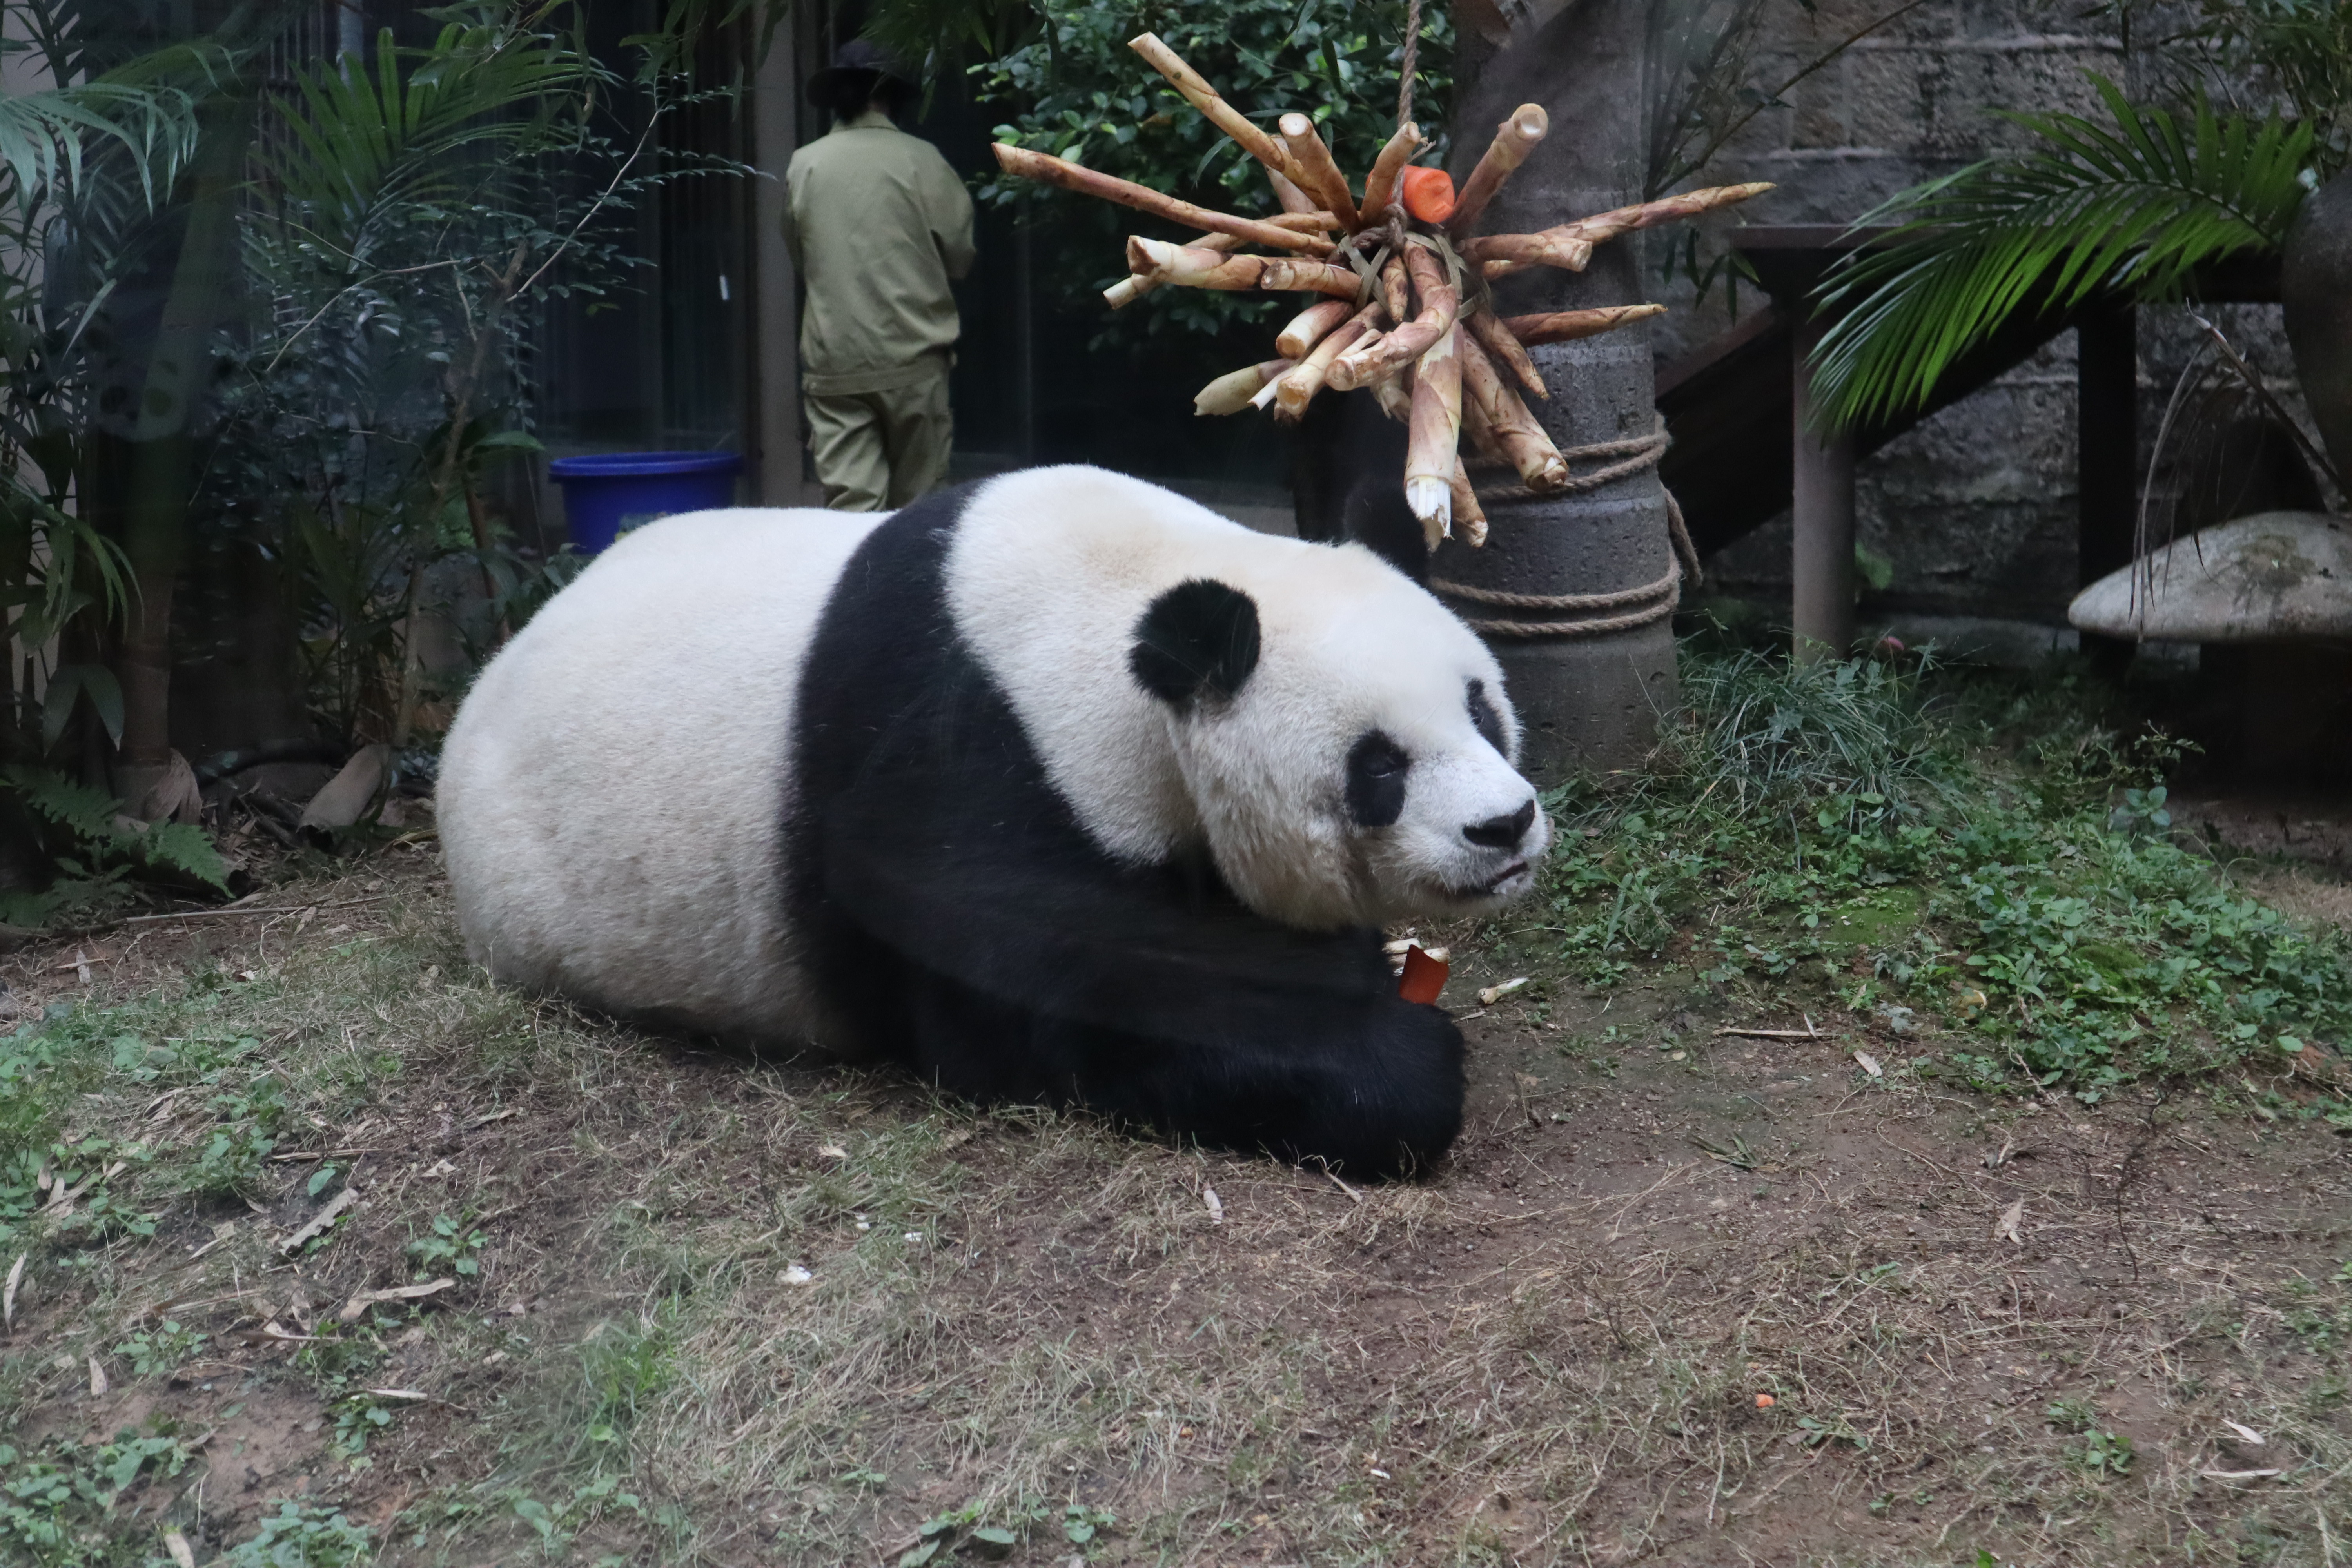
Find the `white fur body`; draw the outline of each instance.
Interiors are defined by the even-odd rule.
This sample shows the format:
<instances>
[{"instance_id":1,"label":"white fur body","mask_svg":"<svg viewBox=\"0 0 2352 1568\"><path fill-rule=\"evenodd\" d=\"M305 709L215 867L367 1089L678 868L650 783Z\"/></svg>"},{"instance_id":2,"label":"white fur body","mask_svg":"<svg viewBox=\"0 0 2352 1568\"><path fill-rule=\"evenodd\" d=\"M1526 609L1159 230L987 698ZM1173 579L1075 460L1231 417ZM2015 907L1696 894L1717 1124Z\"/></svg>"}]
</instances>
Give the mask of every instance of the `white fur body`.
<instances>
[{"instance_id":1,"label":"white fur body","mask_svg":"<svg viewBox=\"0 0 2352 1568\"><path fill-rule=\"evenodd\" d=\"M1295 927L1327 928L1490 908L1526 889L1549 832L1538 811L1526 843L1507 852L1465 844L1461 828L1519 810L1533 794L1509 763L1518 738L1493 656L1441 604L1366 551L1257 535L1160 488L1089 468L1024 470L982 485L961 511L945 564L946 609L963 642L1007 699L1050 781L1107 857L1140 865L1204 843L1234 894L1260 914ZM798 967L782 887L796 691L805 654L842 567L879 517L746 509L673 517L629 534L555 597L482 674L443 751L440 830L469 949L499 980L725 1036L808 1042L821 1036L814 985ZM1181 713L1146 692L1129 668L1136 626L1157 596L1194 578L1223 582L1257 602L1263 658L1234 699ZM1343 795L1344 761L1356 736L1375 724L1414 759L1403 816L1375 831L1353 827ZM1464 701L1470 680L1482 682L1508 733L1500 752L1479 736Z\"/></svg>"},{"instance_id":2,"label":"white fur body","mask_svg":"<svg viewBox=\"0 0 2352 1568\"><path fill-rule=\"evenodd\" d=\"M803 658L841 569L879 515L736 508L668 518L626 534L551 599L481 673L444 745L437 799L441 838L468 950L500 981L708 1033L769 1040L803 1037L810 1020L778 889L794 702Z\"/></svg>"}]
</instances>

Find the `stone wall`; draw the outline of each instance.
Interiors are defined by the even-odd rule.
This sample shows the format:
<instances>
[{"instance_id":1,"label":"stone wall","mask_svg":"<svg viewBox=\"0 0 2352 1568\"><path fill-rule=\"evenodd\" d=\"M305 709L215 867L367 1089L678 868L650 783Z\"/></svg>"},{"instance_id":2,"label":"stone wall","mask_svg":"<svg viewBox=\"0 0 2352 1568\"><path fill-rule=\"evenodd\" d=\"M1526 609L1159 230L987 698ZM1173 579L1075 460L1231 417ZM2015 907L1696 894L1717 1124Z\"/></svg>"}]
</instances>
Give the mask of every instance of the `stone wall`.
<instances>
[{"instance_id":1,"label":"stone wall","mask_svg":"<svg viewBox=\"0 0 2352 1568\"><path fill-rule=\"evenodd\" d=\"M2078 0L1931 0L1844 50L1754 118L1696 177L1701 184L1769 179L1780 188L1712 222L1701 255L1720 254L1722 231L1736 224L1844 224L1902 188L2028 139L1991 109L2099 111L2086 71L2130 84L2135 73L2113 16L2086 16ZM2071 331L1998 382L1931 418L1862 463L1858 479L1859 542L1892 565L1888 588L1865 595L1866 613L2005 617L2059 625L2076 584L2075 359ZM1825 0L1810 14L1792 0L1769 0L1750 63L1750 80L1770 89L1895 6L1891 0ZM1750 600L1786 624L1790 532L1785 513L1709 563L1714 590ZM2176 376L2198 334L2178 309L2139 311L2142 468ZM1734 320L1720 285L1701 303L1687 279L1660 280L1664 247L1650 243L1651 296L1672 307L1654 336L1661 368L1727 329ZM2221 321L2284 391L2292 384L2274 307L2225 308ZM1749 287L1738 294L1741 315L1762 303Z\"/></svg>"}]
</instances>

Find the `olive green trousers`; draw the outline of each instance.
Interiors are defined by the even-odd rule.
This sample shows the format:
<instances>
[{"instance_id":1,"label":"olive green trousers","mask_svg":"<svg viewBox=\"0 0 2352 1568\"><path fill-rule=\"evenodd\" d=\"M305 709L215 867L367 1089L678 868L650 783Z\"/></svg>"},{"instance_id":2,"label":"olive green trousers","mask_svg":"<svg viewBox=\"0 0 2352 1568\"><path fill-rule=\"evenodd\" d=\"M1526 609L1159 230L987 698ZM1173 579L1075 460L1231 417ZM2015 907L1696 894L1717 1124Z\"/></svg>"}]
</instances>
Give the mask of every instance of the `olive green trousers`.
<instances>
[{"instance_id":1,"label":"olive green trousers","mask_svg":"<svg viewBox=\"0 0 2352 1568\"><path fill-rule=\"evenodd\" d=\"M845 395L809 395L804 398L815 468L827 509L853 511L896 510L946 481L952 436L948 374L944 365L936 373L908 384L880 391Z\"/></svg>"}]
</instances>

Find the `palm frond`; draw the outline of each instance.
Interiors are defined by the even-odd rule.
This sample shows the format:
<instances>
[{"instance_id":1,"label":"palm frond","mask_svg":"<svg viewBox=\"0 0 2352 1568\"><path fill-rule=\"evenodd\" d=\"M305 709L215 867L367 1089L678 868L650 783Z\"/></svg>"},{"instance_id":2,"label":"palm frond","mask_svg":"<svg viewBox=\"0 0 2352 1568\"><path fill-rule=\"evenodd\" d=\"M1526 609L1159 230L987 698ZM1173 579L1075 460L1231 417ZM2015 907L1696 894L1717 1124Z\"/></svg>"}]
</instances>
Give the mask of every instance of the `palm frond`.
<instances>
[{"instance_id":1,"label":"palm frond","mask_svg":"<svg viewBox=\"0 0 2352 1568\"><path fill-rule=\"evenodd\" d=\"M24 220L45 204L84 194L94 168L109 151L119 154L142 205L151 210L160 203L195 150L200 136L201 90L144 68L135 79L117 75L61 88L0 95L0 203L14 206ZM187 50L191 61L203 57Z\"/></svg>"},{"instance_id":2,"label":"palm frond","mask_svg":"<svg viewBox=\"0 0 2352 1568\"><path fill-rule=\"evenodd\" d=\"M326 60L295 73L294 91L272 100L285 136L263 163L269 191L309 228L347 254L357 254L378 216L446 195L471 173L562 145L575 108L602 70L589 57L548 37L513 26L471 27L452 24L430 50L399 50L386 30L377 49L374 74Z\"/></svg>"},{"instance_id":3,"label":"palm frond","mask_svg":"<svg viewBox=\"0 0 2352 1568\"><path fill-rule=\"evenodd\" d=\"M2068 310L2101 291L2147 300L2178 297L2196 269L2235 254L2278 247L2307 190L2303 178L2314 147L2310 127L2280 118L2221 117L2200 93L2186 121L2161 108L2130 104L2111 81L2093 76L2112 123L2064 113L2006 115L2042 143L2024 154L1989 160L1905 191L1857 221L1855 227L1896 225L1886 243L1858 252L1832 272L1815 296L1821 310L1837 317L1813 354L1815 404L1823 424L1833 430L1881 421L1926 405L1952 364L2022 310Z\"/></svg>"}]
</instances>

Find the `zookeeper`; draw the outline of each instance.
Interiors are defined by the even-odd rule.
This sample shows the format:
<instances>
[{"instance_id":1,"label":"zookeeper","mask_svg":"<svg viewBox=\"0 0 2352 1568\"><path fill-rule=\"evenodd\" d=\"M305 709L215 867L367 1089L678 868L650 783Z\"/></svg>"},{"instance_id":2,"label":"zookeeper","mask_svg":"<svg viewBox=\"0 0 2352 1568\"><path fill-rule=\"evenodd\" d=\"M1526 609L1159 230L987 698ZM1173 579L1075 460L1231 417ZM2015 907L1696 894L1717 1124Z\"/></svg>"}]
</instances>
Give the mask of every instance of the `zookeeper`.
<instances>
[{"instance_id":1,"label":"zookeeper","mask_svg":"<svg viewBox=\"0 0 2352 1568\"><path fill-rule=\"evenodd\" d=\"M966 275L974 261L972 203L961 182L932 144L897 129L891 116L914 92L877 46L861 39L845 44L807 86L809 100L835 115L830 132L795 152L788 166L788 246L807 291L799 348L815 467L828 509L860 511L897 509L945 481L951 443L949 373L961 326L950 283Z\"/></svg>"}]
</instances>

